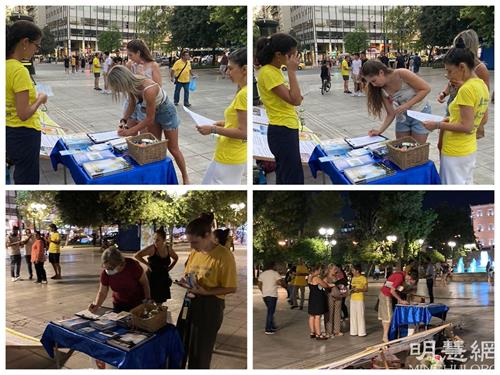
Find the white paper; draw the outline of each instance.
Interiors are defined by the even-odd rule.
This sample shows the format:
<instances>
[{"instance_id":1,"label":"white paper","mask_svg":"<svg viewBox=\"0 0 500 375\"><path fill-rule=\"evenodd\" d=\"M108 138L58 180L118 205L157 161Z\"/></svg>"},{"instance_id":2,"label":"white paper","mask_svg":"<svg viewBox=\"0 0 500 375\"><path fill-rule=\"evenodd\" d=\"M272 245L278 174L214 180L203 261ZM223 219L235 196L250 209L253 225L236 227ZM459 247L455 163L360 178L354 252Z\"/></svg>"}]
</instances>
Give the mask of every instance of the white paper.
<instances>
[{"instance_id":1,"label":"white paper","mask_svg":"<svg viewBox=\"0 0 500 375\"><path fill-rule=\"evenodd\" d=\"M354 148L358 148L363 147L370 144L386 141L386 138L381 136L362 136L360 137L350 138L346 138L346 141Z\"/></svg>"},{"instance_id":2,"label":"white paper","mask_svg":"<svg viewBox=\"0 0 500 375\"><path fill-rule=\"evenodd\" d=\"M302 162L307 163L309 160L316 146L316 143L312 141L299 141L299 143L301 158Z\"/></svg>"},{"instance_id":3,"label":"white paper","mask_svg":"<svg viewBox=\"0 0 500 375\"><path fill-rule=\"evenodd\" d=\"M107 142L107 141L120 138L120 137L117 132L117 130L112 130L114 131L109 131L93 133L88 133L88 136L96 143L100 143Z\"/></svg>"},{"instance_id":4,"label":"white paper","mask_svg":"<svg viewBox=\"0 0 500 375\"><path fill-rule=\"evenodd\" d=\"M187 112L196 124L198 126L208 125L212 125L216 122L215 121L203 116L196 113L183 106L184 111Z\"/></svg>"},{"instance_id":5,"label":"white paper","mask_svg":"<svg viewBox=\"0 0 500 375\"><path fill-rule=\"evenodd\" d=\"M407 111L407 115L419 121L434 121L439 122L444 120L444 116L435 115L416 111L408 110Z\"/></svg>"},{"instance_id":6,"label":"white paper","mask_svg":"<svg viewBox=\"0 0 500 375\"><path fill-rule=\"evenodd\" d=\"M274 156L271 151L268 145L267 136L259 134L254 133L253 140L253 155L257 158L274 159Z\"/></svg>"},{"instance_id":7,"label":"white paper","mask_svg":"<svg viewBox=\"0 0 500 375\"><path fill-rule=\"evenodd\" d=\"M119 138L106 142L106 144L112 146L112 147L120 144L124 144L126 143L126 139L124 138Z\"/></svg>"},{"instance_id":8,"label":"white paper","mask_svg":"<svg viewBox=\"0 0 500 375\"><path fill-rule=\"evenodd\" d=\"M43 133L42 132L41 139L41 147L49 148L53 148L56 144L60 137L61 136L55 135L47 135Z\"/></svg>"},{"instance_id":9,"label":"white paper","mask_svg":"<svg viewBox=\"0 0 500 375\"><path fill-rule=\"evenodd\" d=\"M253 109L253 123L268 125L269 124L269 120L266 113L264 108L254 106Z\"/></svg>"},{"instance_id":10,"label":"white paper","mask_svg":"<svg viewBox=\"0 0 500 375\"><path fill-rule=\"evenodd\" d=\"M37 93L43 93L49 97L55 96L54 95L51 86L41 83L37 83L36 85L36 89Z\"/></svg>"}]
</instances>

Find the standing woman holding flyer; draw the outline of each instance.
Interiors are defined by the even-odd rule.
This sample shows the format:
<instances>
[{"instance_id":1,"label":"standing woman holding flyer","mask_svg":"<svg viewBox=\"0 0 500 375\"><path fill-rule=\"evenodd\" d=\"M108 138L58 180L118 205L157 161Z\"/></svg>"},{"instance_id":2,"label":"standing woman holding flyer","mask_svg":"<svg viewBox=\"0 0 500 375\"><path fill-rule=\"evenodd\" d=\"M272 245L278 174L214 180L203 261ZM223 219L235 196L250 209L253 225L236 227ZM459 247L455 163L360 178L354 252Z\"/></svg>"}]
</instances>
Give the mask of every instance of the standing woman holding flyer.
<instances>
[{"instance_id":1,"label":"standing woman holding flyer","mask_svg":"<svg viewBox=\"0 0 500 375\"><path fill-rule=\"evenodd\" d=\"M224 112L224 120L216 122L212 125L197 126L198 131L203 135L215 134L219 135L214 156L206 171L202 184L241 184L241 180L246 167L246 161L247 145L246 141L247 135L247 52L246 48L241 48L230 54L227 70L230 80L238 86L238 90L233 100Z\"/></svg>"},{"instance_id":2,"label":"standing woman holding flyer","mask_svg":"<svg viewBox=\"0 0 500 375\"><path fill-rule=\"evenodd\" d=\"M41 124L38 112L39 107L47 102L47 95L43 93L37 93L35 87L28 71L21 61L31 60L34 54L39 50L42 36L41 30L32 22L21 20L7 27L6 34L6 51L7 59L5 67L6 71L6 156L8 161L14 165L14 183L19 184L39 184L39 165L41 138Z\"/></svg>"},{"instance_id":3,"label":"standing woman holding flyer","mask_svg":"<svg viewBox=\"0 0 500 375\"><path fill-rule=\"evenodd\" d=\"M269 120L268 135L268 144L276 162L276 184L304 184L304 177L300 153L299 136L300 121L295 107L300 105L303 99L300 90L296 73L300 61L297 49L297 41L288 34L279 33L266 37L261 37L256 43L256 60L261 67L258 74L258 90ZM281 65L287 65L288 83L286 82L281 69Z\"/></svg>"}]
</instances>

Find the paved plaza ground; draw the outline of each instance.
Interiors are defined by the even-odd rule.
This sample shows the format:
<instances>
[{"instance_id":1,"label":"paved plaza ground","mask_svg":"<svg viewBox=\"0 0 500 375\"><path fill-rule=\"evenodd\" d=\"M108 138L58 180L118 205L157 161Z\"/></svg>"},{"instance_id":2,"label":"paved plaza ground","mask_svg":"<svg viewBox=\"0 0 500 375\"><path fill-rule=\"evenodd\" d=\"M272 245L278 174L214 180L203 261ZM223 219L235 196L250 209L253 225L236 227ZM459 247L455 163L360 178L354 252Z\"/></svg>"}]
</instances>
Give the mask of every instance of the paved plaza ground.
<instances>
[{"instance_id":1,"label":"paved plaza ground","mask_svg":"<svg viewBox=\"0 0 500 375\"><path fill-rule=\"evenodd\" d=\"M344 322L342 328L344 336L322 341L310 340L309 335L307 305L307 299L303 310L296 309L292 311L286 300L286 291L280 287L277 310L275 317L279 329L276 334L271 336L264 333L266 311L260 292L256 286L253 290L253 306L254 314L253 341L254 354L253 363L255 369L272 368L306 369L325 365L362 351L368 347L382 342L382 327L374 307L382 282L370 280L365 302L365 316L367 336L363 337L350 337L349 332L349 321ZM460 282L451 282L447 287L443 287L439 280L434 290L436 303L442 303L448 305L450 309L447 318L447 322L458 323L464 327L454 332L464 340L465 346L470 351L470 346L476 339L481 347L481 342L494 340L494 305L493 288L485 282L464 283ZM417 294L427 296L425 280L420 280ZM484 360L480 365L493 366L494 360ZM440 322L434 317L431 324Z\"/></svg>"},{"instance_id":2,"label":"paved plaza ground","mask_svg":"<svg viewBox=\"0 0 500 375\"><path fill-rule=\"evenodd\" d=\"M369 116L367 109L366 97L353 97L343 93L343 81L336 67L332 73L332 86L331 91L323 96L320 91L321 82L319 74L319 68L308 68L297 73L299 82L304 99L302 107L305 111L306 126L316 133L320 139L328 139L361 136L367 135L368 131L373 128L377 128L383 122ZM485 128L486 136L478 141L478 152L474 180L475 184L493 185L494 181L494 105L490 103L489 110L489 119ZM438 115L445 115L445 104L441 104L436 101L437 94L444 89L447 81L444 76L444 69L421 68L420 76L430 84L432 90L427 98L432 109L432 113ZM439 172L439 156L437 148L438 132L434 131L428 138L430 145L430 159L434 161ZM304 167L306 184L314 184L331 183L328 177L323 179L321 175L316 179L313 178L308 167ZM383 134L391 139L395 139L395 121ZM490 89L494 88L494 71L490 71ZM348 88L353 89L353 83L350 79ZM267 181L272 184L273 177Z\"/></svg>"},{"instance_id":3,"label":"paved plaza ground","mask_svg":"<svg viewBox=\"0 0 500 375\"><path fill-rule=\"evenodd\" d=\"M46 84L52 87L55 96L49 98L47 106L49 116L68 133L104 131L116 129L123 112L123 104L113 102L110 95L105 95L93 89L93 75L81 72L65 74L63 64L47 64L43 63L36 65L35 81ZM224 116L224 110L231 103L236 91L236 86L228 79L223 79L216 69L204 69L194 71L199 75L197 91L190 93L191 110L211 119L216 120L222 120ZM211 136L203 136L198 133L192 120L182 109L181 104L177 109L181 119L179 131L179 144L185 158L190 179L192 184L201 184L202 179L215 150L215 138ZM62 168L54 172L49 161L45 160L41 164L40 184L64 184ZM161 67L163 86L172 101L174 86L169 79L169 70L165 67ZM182 181L180 173L174 162L178 180ZM74 183L72 179L68 172L68 183ZM100 84L102 89L104 85L102 78Z\"/></svg>"},{"instance_id":4,"label":"paved plaza ground","mask_svg":"<svg viewBox=\"0 0 500 375\"><path fill-rule=\"evenodd\" d=\"M70 317L76 312L86 308L95 297L99 284L101 251L97 248L82 248L64 247L61 254L62 280L49 280L47 285L34 284L29 280L10 282L10 268L8 260L6 267L6 328L15 330L18 334L7 334L6 367L12 369L31 368L44 369L55 368L54 362L40 345L39 341L48 322ZM223 324L219 331L211 368L247 368L247 283L246 250L241 246L237 246L235 251L238 279L237 293L227 296ZM177 319L183 301L184 289L173 284L171 288L172 298L167 303L174 325ZM93 363L87 355L75 352L65 364L63 368L70 369L92 368ZM172 279L180 279L188 254L186 245L175 246L180 260L171 272ZM27 270L23 259L20 277L27 278ZM46 261L45 266L48 277L53 275L52 266ZM24 346L14 345L20 342L19 334L29 336L23 340ZM110 292L104 306L112 307ZM26 344L31 342L32 346Z\"/></svg>"}]
</instances>

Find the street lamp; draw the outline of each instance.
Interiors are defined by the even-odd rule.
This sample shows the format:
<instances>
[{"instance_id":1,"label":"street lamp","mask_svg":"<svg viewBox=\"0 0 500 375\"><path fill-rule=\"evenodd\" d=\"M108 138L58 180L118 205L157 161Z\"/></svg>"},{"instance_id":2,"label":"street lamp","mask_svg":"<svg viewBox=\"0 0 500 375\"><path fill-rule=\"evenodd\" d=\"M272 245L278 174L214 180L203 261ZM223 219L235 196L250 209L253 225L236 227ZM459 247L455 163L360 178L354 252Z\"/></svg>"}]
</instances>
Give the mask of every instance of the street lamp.
<instances>
[{"instance_id":1,"label":"street lamp","mask_svg":"<svg viewBox=\"0 0 500 375\"><path fill-rule=\"evenodd\" d=\"M451 249L452 255L452 259L454 259L454 249L456 245L456 242L454 241L450 241L449 240L448 245Z\"/></svg>"},{"instance_id":2,"label":"street lamp","mask_svg":"<svg viewBox=\"0 0 500 375\"><path fill-rule=\"evenodd\" d=\"M286 241L284 240L280 240L279 242L278 240L278 245L283 246L287 245L286 244Z\"/></svg>"},{"instance_id":3,"label":"street lamp","mask_svg":"<svg viewBox=\"0 0 500 375\"><path fill-rule=\"evenodd\" d=\"M392 242L396 242L397 240L397 236L393 235L389 235L386 237L387 241Z\"/></svg>"},{"instance_id":4,"label":"street lamp","mask_svg":"<svg viewBox=\"0 0 500 375\"><path fill-rule=\"evenodd\" d=\"M329 237L333 236L334 232L334 229L332 228L327 228L321 227L318 231L320 235L325 237L324 243L331 252L334 246L338 243L337 242L335 239L329 240Z\"/></svg>"},{"instance_id":5,"label":"street lamp","mask_svg":"<svg viewBox=\"0 0 500 375\"><path fill-rule=\"evenodd\" d=\"M423 239L419 239L417 242L418 242L420 246L422 246L424 242L424 240Z\"/></svg>"},{"instance_id":6,"label":"street lamp","mask_svg":"<svg viewBox=\"0 0 500 375\"><path fill-rule=\"evenodd\" d=\"M34 202L30 204L30 208L33 213L33 222L34 228L36 231L36 215L46 209L48 207L44 204L41 204ZM41 226L41 218L39 224L39 230Z\"/></svg>"},{"instance_id":7,"label":"street lamp","mask_svg":"<svg viewBox=\"0 0 500 375\"><path fill-rule=\"evenodd\" d=\"M237 222L238 214L238 213L246 207L245 203L241 202L239 203L234 203L229 205L230 207L234 212L235 223Z\"/></svg>"}]
</instances>

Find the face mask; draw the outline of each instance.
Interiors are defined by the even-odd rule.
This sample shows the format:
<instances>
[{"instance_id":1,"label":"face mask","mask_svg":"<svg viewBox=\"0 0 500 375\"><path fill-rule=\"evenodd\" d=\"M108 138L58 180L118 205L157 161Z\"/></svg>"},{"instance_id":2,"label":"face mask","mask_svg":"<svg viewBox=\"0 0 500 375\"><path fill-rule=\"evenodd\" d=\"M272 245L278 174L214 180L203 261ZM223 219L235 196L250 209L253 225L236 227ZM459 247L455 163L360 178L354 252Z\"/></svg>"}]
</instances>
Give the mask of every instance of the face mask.
<instances>
[{"instance_id":1,"label":"face mask","mask_svg":"<svg viewBox=\"0 0 500 375\"><path fill-rule=\"evenodd\" d=\"M112 270L105 269L106 274L110 276L112 275L116 275L114 274L118 273L117 268L116 268Z\"/></svg>"}]
</instances>

